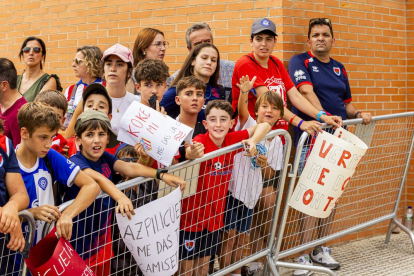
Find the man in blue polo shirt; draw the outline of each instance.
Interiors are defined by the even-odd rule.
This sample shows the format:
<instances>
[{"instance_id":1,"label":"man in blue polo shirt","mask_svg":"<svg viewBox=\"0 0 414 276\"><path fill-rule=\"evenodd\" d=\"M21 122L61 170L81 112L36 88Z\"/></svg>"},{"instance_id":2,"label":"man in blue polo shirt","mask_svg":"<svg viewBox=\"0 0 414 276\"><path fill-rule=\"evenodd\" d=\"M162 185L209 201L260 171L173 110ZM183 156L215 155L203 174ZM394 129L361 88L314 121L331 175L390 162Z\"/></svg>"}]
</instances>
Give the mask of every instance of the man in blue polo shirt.
<instances>
[{"instance_id":1,"label":"man in blue polo shirt","mask_svg":"<svg viewBox=\"0 0 414 276\"><path fill-rule=\"evenodd\" d=\"M327 18L315 18L310 20L307 43L310 47L310 51L295 56L290 60L289 67L289 74L296 87L305 98L318 110L324 110L329 113L341 116L343 120L353 118L362 118L365 125L371 123L371 113L358 111L352 104L352 98L347 74L344 65L330 57L330 51L335 42L331 21ZM331 252L329 248L324 246L317 246L312 252L304 250L298 260L300 264L312 265L312 260L325 266L331 269L338 269L341 265L330 256ZM322 229L318 229L318 237L329 234L331 223L336 213L332 212L331 216L319 225L326 225ZM313 228L315 220L308 217L303 219L304 223L302 228ZM302 244L310 241L312 235L305 232L310 229L303 229L303 234L301 240ZM295 276L308 276L314 272L307 270L297 270L293 272ZM313 120L293 106L292 111L305 120ZM302 133L301 129L295 128L294 140L296 145ZM309 148L305 146L302 152L301 163L304 164L303 160ZM299 175L303 169L303 165L299 168Z\"/></svg>"}]
</instances>

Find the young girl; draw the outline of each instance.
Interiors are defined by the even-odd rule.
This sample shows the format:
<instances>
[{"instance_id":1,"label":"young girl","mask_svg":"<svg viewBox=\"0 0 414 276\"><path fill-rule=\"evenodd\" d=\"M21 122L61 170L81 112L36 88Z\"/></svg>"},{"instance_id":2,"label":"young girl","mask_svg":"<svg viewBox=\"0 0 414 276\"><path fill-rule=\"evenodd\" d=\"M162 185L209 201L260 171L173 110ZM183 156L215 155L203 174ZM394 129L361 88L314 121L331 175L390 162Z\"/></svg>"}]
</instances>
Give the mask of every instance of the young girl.
<instances>
[{"instance_id":1,"label":"young girl","mask_svg":"<svg viewBox=\"0 0 414 276\"><path fill-rule=\"evenodd\" d=\"M193 75L204 82L207 87L204 95L206 100L205 105L210 101L217 99L224 99L224 90L222 86L217 84L220 70L220 57L218 49L214 45L207 43L202 43L193 48L186 59L177 76L172 83L170 88L166 91L160 104L160 105L164 107L167 114L173 118L176 118L180 112L180 107L175 103L176 91L176 85L183 77L187 77ZM205 119L204 106L198 117L198 121L201 121Z\"/></svg>"}]
</instances>

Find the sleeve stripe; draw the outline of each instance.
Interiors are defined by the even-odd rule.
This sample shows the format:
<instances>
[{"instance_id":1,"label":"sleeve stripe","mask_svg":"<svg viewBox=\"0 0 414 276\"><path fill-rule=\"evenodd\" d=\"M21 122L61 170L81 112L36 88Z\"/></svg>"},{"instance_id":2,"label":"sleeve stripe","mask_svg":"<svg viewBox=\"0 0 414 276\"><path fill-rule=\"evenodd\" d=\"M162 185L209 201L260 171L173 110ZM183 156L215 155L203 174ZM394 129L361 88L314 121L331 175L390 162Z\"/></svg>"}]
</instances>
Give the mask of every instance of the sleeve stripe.
<instances>
[{"instance_id":1,"label":"sleeve stripe","mask_svg":"<svg viewBox=\"0 0 414 276\"><path fill-rule=\"evenodd\" d=\"M313 86L313 84L311 82L305 81L303 82L302 82L297 85L296 84L296 88L299 89L299 87L302 87L300 86L307 84L305 85L309 85Z\"/></svg>"},{"instance_id":2,"label":"sleeve stripe","mask_svg":"<svg viewBox=\"0 0 414 276\"><path fill-rule=\"evenodd\" d=\"M352 101L352 98L348 98L350 99L347 99L342 102L347 103L348 103Z\"/></svg>"},{"instance_id":3,"label":"sleeve stripe","mask_svg":"<svg viewBox=\"0 0 414 276\"><path fill-rule=\"evenodd\" d=\"M73 182L80 170L80 167L78 166L77 165L70 175L67 181L67 186L70 187L73 185Z\"/></svg>"}]
</instances>

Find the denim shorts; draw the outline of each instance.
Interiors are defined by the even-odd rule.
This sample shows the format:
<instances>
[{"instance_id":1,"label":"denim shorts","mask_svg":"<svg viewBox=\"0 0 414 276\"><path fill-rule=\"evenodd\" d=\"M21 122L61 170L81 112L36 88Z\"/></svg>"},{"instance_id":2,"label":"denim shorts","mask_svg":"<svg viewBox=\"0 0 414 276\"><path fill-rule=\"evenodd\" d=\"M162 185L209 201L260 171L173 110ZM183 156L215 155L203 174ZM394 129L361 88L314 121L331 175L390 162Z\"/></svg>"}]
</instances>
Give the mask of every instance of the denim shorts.
<instances>
[{"instance_id":1,"label":"denim shorts","mask_svg":"<svg viewBox=\"0 0 414 276\"><path fill-rule=\"evenodd\" d=\"M249 231L251 224L254 209L247 208L244 203L235 198L229 193L228 194L226 200L226 210L224 214L224 223L225 225L223 229L225 231L229 231L235 229L240 233L249 233Z\"/></svg>"}]
</instances>

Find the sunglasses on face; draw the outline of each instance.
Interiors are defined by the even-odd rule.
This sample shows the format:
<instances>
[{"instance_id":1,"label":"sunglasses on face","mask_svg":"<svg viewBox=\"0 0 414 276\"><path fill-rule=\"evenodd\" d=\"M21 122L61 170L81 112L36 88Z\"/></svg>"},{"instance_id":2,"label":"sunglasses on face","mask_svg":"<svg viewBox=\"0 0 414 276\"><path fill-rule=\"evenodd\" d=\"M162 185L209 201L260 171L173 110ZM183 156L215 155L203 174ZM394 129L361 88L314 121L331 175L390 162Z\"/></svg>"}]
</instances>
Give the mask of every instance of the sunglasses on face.
<instances>
[{"instance_id":1,"label":"sunglasses on face","mask_svg":"<svg viewBox=\"0 0 414 276\"><path fill-rule=\"evenodd\" d=\"M137 163L139 159L140 158L120 158L119 160L126 162L130 162Z\"/></svg>"},{"instance_id":2,"label":"sunglasses on face","mask_svg":"<svg viewBox=\"0 0 414 276\"><path fill-rule=\"evenodd\" d=\"M30 53L30 52L32 49L34 53L39 53L43 50L39 47L25 47L21 50L25 53Z\"/></svg>"},{"instance_id":3,"label":"sunglasses on face","mask_svg":"<svg viewBox=\"0 0 414 276\"><path fill-rule=\"evenodd\" d=\"M162 49L163 46L164 48L167 49L169 48L169 42L165 41L164 42L158 41L160 42L157 42L151 45L155 45L157 48Z\"/></svg>"},{"instance_id":4,"label":"sunglasses on face","mask_svg":"<svg viewBox=\"0 0 414 276\"><path fill-rule=\"evenodd\" d=\"M310 19L309 24L310 25L317 23L320 23L325 24L331 27L332 27L332 24L330 19L328 18L312 18L314 19Z\"/></svg>"},{"instance_id":5,"label":"sunglasses on face","mask_svg":"<svg viewBox=\"0 0 414 276\"><path fill-rule=\"evenodd\" d=\"M84 61L84 60L76 58L74 58L73 61L74 62L78 65L81 64L79 63Z\"/></svg>"}]
</instances>

